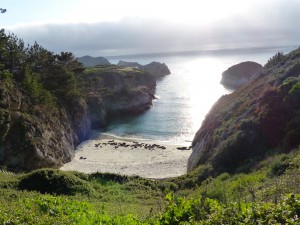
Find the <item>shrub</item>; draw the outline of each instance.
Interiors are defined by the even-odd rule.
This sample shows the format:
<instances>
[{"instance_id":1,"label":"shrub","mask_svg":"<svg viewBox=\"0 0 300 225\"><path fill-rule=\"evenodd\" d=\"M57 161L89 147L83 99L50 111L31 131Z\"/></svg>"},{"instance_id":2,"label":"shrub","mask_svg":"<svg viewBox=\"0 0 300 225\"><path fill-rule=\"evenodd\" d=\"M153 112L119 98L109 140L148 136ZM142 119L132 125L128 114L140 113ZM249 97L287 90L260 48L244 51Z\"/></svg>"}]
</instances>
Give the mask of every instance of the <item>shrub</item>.
<instances>
[{"instance_id":1,"label":"shrub","mask_svg":"<svg viewBox=\"0 0 300 225\"><path fill-rule=\"evenodd\" d=\"M283 154L279 156L273 161L273 162L270 167L270 173L268 173L272 176L278 176L282 175L291 164L291 161L288 155Z\"/></svg>"},{"instance_id":2,"label":"shrub","mask_svg":"<svg viewBox=\"0 0 300 225\"><path fill-rule=\"evenodd\" d=\"M42 193L70 195L73 195L77 193L83 193L88 194L92 192L92 189L89 184L78 177L70 173L67 173L63 171L52 169L40 169L28 174L21 177L19 183L18 187L22 190L37 191Z\"/></svg>"}]
</instances>

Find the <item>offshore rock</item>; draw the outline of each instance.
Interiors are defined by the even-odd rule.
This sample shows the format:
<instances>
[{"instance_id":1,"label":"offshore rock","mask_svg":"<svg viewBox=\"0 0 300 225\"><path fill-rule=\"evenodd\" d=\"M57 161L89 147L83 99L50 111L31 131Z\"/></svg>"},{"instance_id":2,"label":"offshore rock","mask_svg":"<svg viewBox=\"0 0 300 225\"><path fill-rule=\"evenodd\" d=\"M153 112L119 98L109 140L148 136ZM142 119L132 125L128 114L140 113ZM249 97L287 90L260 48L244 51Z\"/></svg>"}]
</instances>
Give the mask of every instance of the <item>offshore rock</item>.
<instances>
[{"instance_id":1,"label":"offshore rock","mask_svg":"<svg viewBox=\"0 0 300 225\"><path fill-rule=\"evenodd\" d=\"M248 62L243 62L236 65L232 66L222 73L222 77L221 82L224 86L224 87L235 90L237 88L250 82L255 75L262 69L262 65L259 64L255 62L247 61Z\"/></svg>"},{"instance_id":2,"label":"offshore rock","mask_svg":"<svg viewBox=\"0 0 300 225\"><path fill-rule=\"evenodd\" d=\"M148 64L143 66L137 67L140 69L149 73L153 75L156 79L164 77L165 75L169 75L171 73L169 69L165 63L153 62L152 62Z\"/></svg>"}]
</instances>

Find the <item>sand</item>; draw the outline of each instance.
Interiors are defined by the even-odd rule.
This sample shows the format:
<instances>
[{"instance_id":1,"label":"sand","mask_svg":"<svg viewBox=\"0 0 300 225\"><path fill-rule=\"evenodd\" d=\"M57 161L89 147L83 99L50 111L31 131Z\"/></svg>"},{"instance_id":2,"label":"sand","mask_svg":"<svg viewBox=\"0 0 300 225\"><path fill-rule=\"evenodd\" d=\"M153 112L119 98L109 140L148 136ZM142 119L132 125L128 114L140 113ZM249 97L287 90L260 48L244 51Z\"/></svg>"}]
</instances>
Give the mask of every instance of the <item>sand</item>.
<instances>
[{"instance_id":1,"label":"sand","mask_svg":"<svg viewBox=\"0 0 300 225\"><path fill-rule=\"evenodd\" d=\"M73 160L62 167L61 170L78 171L86 173L103 172L115 173L125 175L136 175L147 178L161 179L163 178L180 176L186 173L187 169L187 161L192 151L190 150L178 150L177 147L183 147L183 145L176 145L166 142L156 142L144 140L136 140L109 136L109 135L102 134L100 135L94 135L91 139L80 144L75 151L75 156Z\"/></svg>"}]
</instances>

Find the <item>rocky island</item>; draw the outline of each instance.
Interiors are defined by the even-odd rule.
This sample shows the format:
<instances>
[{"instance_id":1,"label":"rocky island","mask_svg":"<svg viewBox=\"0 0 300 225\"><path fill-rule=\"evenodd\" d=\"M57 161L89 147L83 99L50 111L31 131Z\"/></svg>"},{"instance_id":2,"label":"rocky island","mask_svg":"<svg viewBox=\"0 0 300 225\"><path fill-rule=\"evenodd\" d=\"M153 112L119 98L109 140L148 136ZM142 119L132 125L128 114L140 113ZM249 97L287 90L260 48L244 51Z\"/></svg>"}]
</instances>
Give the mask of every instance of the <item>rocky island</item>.
<instances>
[{"instance_id":1,"label":"rocky island","mask_svg":"<svg viewBox=\"0 0 300 225\"><path fill-rule=\"evenodd\" d=\"M250 82L255 75L262 69L262 65L259 64L255 62L247 61L248 62L243 62L236 65L232 66L222 73L222 78L220 83L224 85L224 87L235 90L237 88Z\"/></svg>"}]
</instances>

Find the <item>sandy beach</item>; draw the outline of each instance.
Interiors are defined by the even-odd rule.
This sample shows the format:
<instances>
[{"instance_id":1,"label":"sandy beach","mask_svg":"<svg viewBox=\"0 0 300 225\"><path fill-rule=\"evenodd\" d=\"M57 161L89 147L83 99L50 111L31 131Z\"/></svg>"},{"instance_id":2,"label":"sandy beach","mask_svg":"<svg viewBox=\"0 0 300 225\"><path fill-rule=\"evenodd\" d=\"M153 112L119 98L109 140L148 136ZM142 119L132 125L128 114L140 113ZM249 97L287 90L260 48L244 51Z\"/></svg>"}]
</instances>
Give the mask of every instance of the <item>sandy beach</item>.
<instances>
[{"instance_id":1,"label":"sandy beach","mask_svg":"<svg viewBox=\"0 0 300 225\"><path fill-rule=\"evenodd\" d=\"M174 145L167 142L155 142L144 140L137 140L115 137L103 134L93 136L91 139L80 144L75 151L75 156L73 160L62 167L61 170L78 171L86 173L101 172L107 172L125 175L136 175L147 178L162 179L160 178L175 177L185 174L187 169L187 161L192 151L190 150L188 146Z\"/></svg>"}]
</instances>

